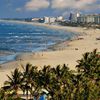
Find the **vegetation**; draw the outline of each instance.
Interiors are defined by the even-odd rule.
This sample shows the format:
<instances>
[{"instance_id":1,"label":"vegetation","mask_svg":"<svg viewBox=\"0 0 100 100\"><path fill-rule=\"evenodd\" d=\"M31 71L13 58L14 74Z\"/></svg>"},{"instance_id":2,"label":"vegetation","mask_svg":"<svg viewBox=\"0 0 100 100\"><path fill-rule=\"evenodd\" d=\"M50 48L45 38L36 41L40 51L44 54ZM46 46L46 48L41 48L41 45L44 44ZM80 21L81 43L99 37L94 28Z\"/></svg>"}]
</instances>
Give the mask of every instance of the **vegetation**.
<instances>
[{"instance_id":1,"label":"vegetation","mask_svg":"<svg viewBox=\"0 0 100 100\"><path fill-rule=\"evenodd\" d=\"M92 51L94 52L88 52L84 54L82 59L77 61L78 63L77 67L76 65L77 71L75 71L69 70L68 66L65 65L65 64L62 66L58 65L57 67L44 66L40 71L36 66L32 66L31 64L27 64L25 68L22 65L23 70L22 72L18 69L16 68L11 74L11 78L9 75L8 78L8 82L7 80L4 84L4 87L1 88L0 93L0 100L22 100L20 95L18 94L20 90L21 91L23 92L23 95L26 95L26 100L27 100L34 97L35 94L38 93L38 97L39 96L42 89L46 89L49 93L48 94L48 99L46 100L100 100L100 56L97 52L97 50Z\"/></svg>"},{"instance_id":2,"label":"vegetation","mask_svg":"<svg viewBox=\"0 0 100 100\"><path fill-rule=\"evenodd\" d=\"M61 21L57 22L59 24L63 26L67 26L78 27L83 27L96 29L96 28L100 29L100 25L99 24L91 23L82 23L74 22L66 21L68 22L64 21L66 22L59 22Z\"/></svg>"}]
</instances>

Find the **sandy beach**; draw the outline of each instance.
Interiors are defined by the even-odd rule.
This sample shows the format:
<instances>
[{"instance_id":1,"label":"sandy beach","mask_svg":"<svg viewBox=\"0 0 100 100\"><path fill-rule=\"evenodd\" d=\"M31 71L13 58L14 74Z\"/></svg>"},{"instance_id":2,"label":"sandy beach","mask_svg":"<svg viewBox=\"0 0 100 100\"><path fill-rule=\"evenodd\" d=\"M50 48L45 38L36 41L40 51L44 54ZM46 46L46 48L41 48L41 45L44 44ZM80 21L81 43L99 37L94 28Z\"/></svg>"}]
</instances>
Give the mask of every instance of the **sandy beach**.
<instances>
[{"instance_id":1,"label":"sandy beach","mask_svg":"<svg viewBox=\"0 0 100 100\"><path fill-rule=\"evenodd\" d=\"M100 37L100 30L98 29L87 29L79 27L74 27L60 26L50 25L35 23L37 24L33 23L24 22L22 23L37 25L37 26L41 26L41 25L45 27L50 28L64 30L72 32L76 32L80 33L80 36L77 37L77 39L72 40L68 42L69 41L65 41L62 43L58 44L53 47L54 51L47 51L32 53L24 53L16 57L16 61L9 62L4 64L0 65L0 87L3 86L3 82L8 79L7 78L6 75L10 75L10 72L14 70L16 67L20 69L21 69L21 65L25 65L24 66L28 63L30 63L34 65L38 66L38 68L40 68L45 65L51 65L53 67L60 64L60 65L64 64L68 65L69 68L73 70L75 70L75 66L77 65L77 60L81 59L83 54L88 51L92 51L97 48L100 53L100 40L98 39L96 39Z\"/></svg>"}]
</instances>

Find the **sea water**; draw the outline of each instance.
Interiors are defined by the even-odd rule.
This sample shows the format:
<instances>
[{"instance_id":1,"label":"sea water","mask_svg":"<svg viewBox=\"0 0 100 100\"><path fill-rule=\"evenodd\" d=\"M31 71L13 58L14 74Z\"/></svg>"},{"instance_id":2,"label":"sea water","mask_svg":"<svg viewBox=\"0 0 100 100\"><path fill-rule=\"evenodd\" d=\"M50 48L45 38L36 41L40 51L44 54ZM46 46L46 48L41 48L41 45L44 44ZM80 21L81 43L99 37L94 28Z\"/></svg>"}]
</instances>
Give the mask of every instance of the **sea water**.
<instances>
[{"instance_id":1,"label":"sea water","mask_svg":"<svg viewBox=\"0 0 100 100\"><path fill-rule=\"evenodd\" d=\"M51 29L47 28L47 27L31 25L27 24L18 23L2 21L0 23L0 50L2 51L6 51L18 53L27 52L35 52L45 50L50 46L54 45L55 44L66 40L70 40L75 34L70 32L64 31L66 30ZM6 56L0 56L0 63L14 59L15 56L13 55L10 55Z\"/></svg>"}]
</instances>

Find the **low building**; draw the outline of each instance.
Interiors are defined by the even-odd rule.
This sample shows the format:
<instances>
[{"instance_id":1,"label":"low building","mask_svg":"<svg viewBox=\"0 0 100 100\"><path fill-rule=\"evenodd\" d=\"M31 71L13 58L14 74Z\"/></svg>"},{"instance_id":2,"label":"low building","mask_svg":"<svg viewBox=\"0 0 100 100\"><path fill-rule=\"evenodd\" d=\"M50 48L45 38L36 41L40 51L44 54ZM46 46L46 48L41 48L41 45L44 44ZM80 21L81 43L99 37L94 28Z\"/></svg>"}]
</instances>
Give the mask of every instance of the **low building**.
<instances>
[{"instance_id":1,"label":"low building","mask_svg":"<svg viewBox=\"0 0 100 100\"><path fill-rule=\"evenodd\" d=\"M58 16L56 19L56 21L63 21L64 20L63 16Z\"/></svg>"},{"instance_id":2,"label":"low building","mask_svg":"<svg viewBox=\"0 0 100 100\"><path fill-rule=\"evenodd\" d=\"M45 17L43 18L44 22L45 23L49 23L49 17Z\"/></svg>"},{"instance_id":3,"label":"low building","mask_svg":"<svg viewBox=\"0 0 100 100\"><path fill-rule=\"evenodd\" d=\"M56 22L56 18L54 17L50 17L49 19L49 23L52 23Z\"/></svg>"},{"instance_id":4,"label":"low building","mask_svg":"<svg viewBox=\"0 0 100 100\"><path fill-rule=\"evenodd\" d=\"M57 20L56 19L55 17L44 17L43 20L44 18L44 23L51 24L49 23L53 23Z\"/></svg>"},{"instance_id":5,"label":"low building","mask_svg":"<svg viewBox=\"0 0 100 100\"><path fill-rule=\"evenodd\" d=\"M40 18L32 18L31 21L34 22L39 22Z\"/></svg>"}]
</instances>

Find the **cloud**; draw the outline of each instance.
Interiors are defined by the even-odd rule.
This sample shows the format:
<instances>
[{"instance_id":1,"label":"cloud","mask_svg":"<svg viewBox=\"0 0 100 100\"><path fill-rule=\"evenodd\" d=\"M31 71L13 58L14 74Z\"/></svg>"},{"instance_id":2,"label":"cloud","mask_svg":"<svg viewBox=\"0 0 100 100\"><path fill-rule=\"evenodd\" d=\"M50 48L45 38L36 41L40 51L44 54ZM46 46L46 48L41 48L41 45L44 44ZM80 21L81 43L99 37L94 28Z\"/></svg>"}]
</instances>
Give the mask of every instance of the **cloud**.
<instances>
[{"instance_id":1,"label":"cloud","mask_svg":"<svg viewBox=\"0 0 100 100\"><path fill-rule=\"evenodd\" d=\"M84 12L88 11L86 12L97 11L95 10L100 9L100 0L27 0L27 1L24 6L24 7L17 8L16 10L17 12L24 11L37 11L48 8L48 11L50 11L50 10L57 15L57 14L61 14L65 16L69 13L67 12L75 11L73 12L78 11Z\"/></svg>"},{"instance_id":2,"label":"cloud","mask_svg":"<svg viewBox=\"0 0 100 100\"><path fill-rule=\"evenodd\" d=\"M97 12L98 9L100 9L100 0L51 0L51 8L55 11L59 13L57 14L61 14L66 17L67 16L69 16L69 13L72 12L83 12L84 14L84 12L88 13L93 12Z\"/></svg>"},{"instance_id":3,"label":"cloud","mask_svg":"<svg viewBox=\"0 0 100 100\"><path fill-rule=\"evenodd\" d=\"M70 9L68 8L72 9L76 9L81 10L89 7L89 8L94 4L95 5L98 0L52 0L51 3L51 8L56 9Z\"/></svg>"},{"instance_id":4,"label":"cloud","mask_svg":"<svg viewBox=\"0 0 100 100\"><path fill-rule=\"evenodd\" d=\"M51 3L47 0L29 0L25 5L25 9L29 11L37 11L41 9L48 8L50 4Z\"/></svg>"},{"instance_id":5,"label":"cloud","mask_svg":"<svg viewBox=\"0 0 100 100\"><path fill-rule=\"evenodd\" d=\"M83 9L84 11L85 8L92 7L92 4L96 3L96 0L81 0L77 1L75 6L73 6L77 9L81 9L82 10Z\"/></svg>"},{"instance_id":6,"label":"cloud","mask_svg":"<svg viewBox=\"0 0 100 100\"><path fill-rule=\"evenodd\" d=\"M57 9L63 9L68 8L72 5L72 1L74 4L74 1L72 0L52 0L51 5L52 8Z\"/></svg>"}]
</instances>

